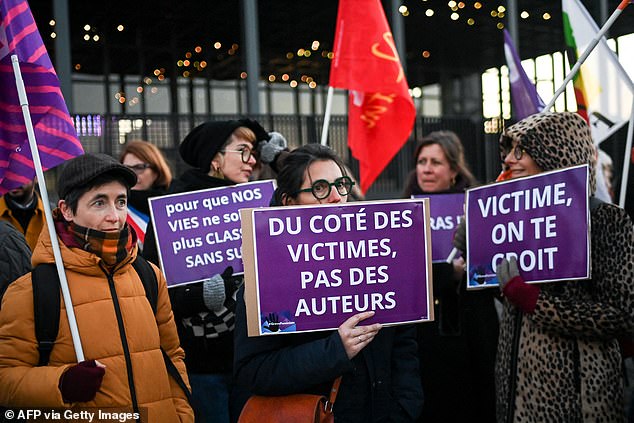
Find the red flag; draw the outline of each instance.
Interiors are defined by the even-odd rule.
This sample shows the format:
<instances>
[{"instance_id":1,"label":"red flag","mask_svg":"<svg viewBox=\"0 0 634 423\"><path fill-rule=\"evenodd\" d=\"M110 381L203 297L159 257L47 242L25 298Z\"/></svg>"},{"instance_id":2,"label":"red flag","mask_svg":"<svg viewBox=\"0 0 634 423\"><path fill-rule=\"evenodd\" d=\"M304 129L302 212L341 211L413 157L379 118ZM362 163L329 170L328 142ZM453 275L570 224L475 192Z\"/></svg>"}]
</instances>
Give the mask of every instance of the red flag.
<instances>
[{"instance_id":1,"label":"red flag","mask_svg":"<svg viewBox=\"0 0 634 423\"><path fill-rule=\"evenodd\" d=\"M349 104L348 143L353 155L360 163L361 190L365 192L375 180L408 139L414 124L415 109L393 39L380 0L340 0L339 5L333 57L330 73L330 87L350 89Z\"/></svg>"},{"instance_id":2,"label":"red flag","mask_svg":"<svg viewBox=\"0 0 634 423\"><path fill-rule=\"evenodd\" d=\"M18 186L31 182L35 175L34 166L17 90L10 56L14 54L18 56L29 103L30 112L43 170L47 170L84 152L78 139L59 86L59 81L37 28L27 2L23 0L0 0L0 194Z\"/></svg>"}]
</instances>

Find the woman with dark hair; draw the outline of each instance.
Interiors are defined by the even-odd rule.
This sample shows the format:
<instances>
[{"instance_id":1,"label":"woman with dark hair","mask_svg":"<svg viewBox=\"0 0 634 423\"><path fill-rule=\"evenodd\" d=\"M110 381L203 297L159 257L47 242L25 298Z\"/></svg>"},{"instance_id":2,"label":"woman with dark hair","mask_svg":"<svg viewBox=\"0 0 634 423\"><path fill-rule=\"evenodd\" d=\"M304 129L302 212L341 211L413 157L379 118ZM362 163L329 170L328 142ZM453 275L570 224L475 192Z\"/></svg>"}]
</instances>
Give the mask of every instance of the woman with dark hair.
<instances>
[{"instance_id":1,"label":"woman with dark hair","mask_svg":"<svg viewBox=\"0 0 634 423\"><path fill-rule=\"evenodd\" d=\"M464 261L462 256L451 263L433 262L434 315L435 321L418 325L419 360L422 364L420 374L426 399L419 422L452 422L476 420L482 422L494 422L495 416L494 362L497 342L498 322L494 302L494 294L490 291L466 292ZM461 193L474 184L475 180L466 162L461 141L455 133L450 131L437 131L429 134L420 141L415 151L415 168L409 176L403 196L421 195L430 196L433 203L435 194Z\"/></svg>"},{"instance_id":2,"label":"woman with dark hair","mask_svg":"<svg viewBox=\"0 0 634 423\"><path fill-rule=\"evenodd\" d=\"M119 162L131 169L137 176L137 183L130 191L128 202L128 223L135 228L138 238L139 247L142 251L150 213L148 199L165 194L172 180L172 174L167 162L159 148L149 142L141 140L134 140L127 143L119 157Z\"/></svg>"},{"instance_id":3,"label":"woman with dark hair","mask_svg":"<svg viewBox=\"0 0 634 423\"><path fill-rule=\"evenodd\" d=\"M475 183L475 179L470 170L465 160L463 147L458 135L451 131L437 131L431 133L422 139L417 146L413 156L415 160L415 169L410 172L403 195L404 198L408 198L412 195L447 192L462 192Z\"/></svg>"},{"instance_id":4,"label":"woman with dark hair","mask_svg":"<svg viewBox=\"0 0 634 423\"><path fill-rule=\"evenodd\" d=\"M193 404L197 422L227 423L230 419L232 385L231 378L233 359L233 336L236 291L242 282L242 276L233 276L230 266L223 274L210 275L205 281L170 288L169 292L181 343L186 355L185 361L192 389ZM255 120L242 119L225 121L209 121L194 128L185 138L178 149L184 161L193 167L172 182L168 193L180 193L227 186L248 182L257 162L257 148L268 142L269 135ZM158 262L158 254L153 231L149 230L143 255L149 261Z\"/></svg>"},{"instance_id":5,"label":"woman with dark hair","mask_svg":"<svg viewBox=\"0 0 634 423\"><path fill-rule=\"evenodd\" d=\"M234 376L239 387L260 395L285 395L299 393L311 393L327 395L336 377L343 376L334 409L335 420L349 422L413 422L419 414L423 399L418 372L418 361L416 355L415 329L410 325L382 328L380 324L362 325L363 320L370 318L374 312L359 313L349 318L335 331L330 331L261 337L247 337L245 302L241 291L238 296L236 316ZM347 176L341 160L327 147L310 143L293 151L286 158L276 180L278 185L272 204L279 205L337 204L346 202L352 186L352 180Z\"/></svg>"}]
</instances>

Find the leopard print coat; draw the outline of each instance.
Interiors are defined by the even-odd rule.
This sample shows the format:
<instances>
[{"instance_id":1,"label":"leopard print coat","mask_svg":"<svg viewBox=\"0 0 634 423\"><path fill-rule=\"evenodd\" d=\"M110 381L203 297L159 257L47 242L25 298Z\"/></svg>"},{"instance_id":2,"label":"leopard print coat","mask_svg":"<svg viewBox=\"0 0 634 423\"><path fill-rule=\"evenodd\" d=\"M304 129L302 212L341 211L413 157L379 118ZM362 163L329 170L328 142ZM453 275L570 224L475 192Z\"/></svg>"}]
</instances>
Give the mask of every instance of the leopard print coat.
<instances>
[{"instance_id":1,"label":"leopard print coat","mask_svg":"<svg viewBox=\"0 0 634 423\"><path fill-rule=\"evenodd\" d=\"M536 307L532 314L523 314L505 299L500 331L496 367L497 421L504 422L624 422L622 363L617 337L634 332L634 227L625 211L611 204L602 203L591 212L592 279L542 284ZM560 136L543 140L543 145L535 144L530 153L542 158L540 167L544 170L551 170L549 162L556 163L548 154L567 157L570 165L592 161L588 155L585 162L579 154L579 144L562 142L568 138ZM557 120L563 120L565 128L578 128L577 115L562 117L563 113L545 113L528 118L530 125L508 129L516 136L528 127L535 127L535 120L554 122L547 115L556 115ZM558 143L559 148L555 149L549 141ZM589 132L581 137L589 139ZM572 144L575 152L569 151Z\"/></svg>"}]
</instances>

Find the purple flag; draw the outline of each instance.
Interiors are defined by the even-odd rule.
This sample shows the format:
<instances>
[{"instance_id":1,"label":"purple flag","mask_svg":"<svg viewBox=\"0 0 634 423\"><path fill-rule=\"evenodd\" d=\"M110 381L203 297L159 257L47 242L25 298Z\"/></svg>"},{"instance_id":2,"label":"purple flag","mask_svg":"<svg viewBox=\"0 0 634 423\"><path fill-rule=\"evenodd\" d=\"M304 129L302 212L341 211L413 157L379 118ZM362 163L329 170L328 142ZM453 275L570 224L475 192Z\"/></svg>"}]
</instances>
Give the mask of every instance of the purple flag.
<instances>
[{"instance_id":1,"label":"purple flag","mask_svg":"<svg viewBox=\"0 0 634 423\"><path fill-rule=\"evenodd\" d=\"M26 0L0 0L0 16L2 20L0 27L0 194L32 181L35 176L35 171L23 116L18 96L10 55L17 54L28 99L30 112L43 169L47 170L67 160L82 154L83 149L79 141L61 92L58 79Z\"/></svg>"},{"instance_id":2,"label":"purple flag","mask_svg":"<svg viewBox=\"0 0 634 423\"><path fill-rule=\"evenodd\" d=\"M511 95L516 119L520 120L526 117L539 112L545 108L545 104L538 94L535 86L530 80L522 67L521 62L508 31L504 29L504 48L507 65L509 68L509 75L511 87Z\"/></svg>"}]
</instances>

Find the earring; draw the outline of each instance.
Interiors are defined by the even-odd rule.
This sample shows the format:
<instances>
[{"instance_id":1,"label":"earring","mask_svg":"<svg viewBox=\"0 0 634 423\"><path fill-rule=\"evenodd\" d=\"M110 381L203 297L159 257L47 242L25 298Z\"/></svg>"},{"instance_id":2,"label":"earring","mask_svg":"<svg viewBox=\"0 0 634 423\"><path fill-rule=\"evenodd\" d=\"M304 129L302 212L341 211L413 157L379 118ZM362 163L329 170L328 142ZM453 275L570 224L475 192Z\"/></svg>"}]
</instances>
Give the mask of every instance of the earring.
<instances>
[{"instance_id":1,"label":"earring","mask_svg":"<svg viewBox=\"0 0 634 423\"><path fill-rule=\"evenodd\" d=\"M453 176L451 180L451 185L454 186L455 186L456 182L456 176Z\"/></svg>"}]
</instances>

